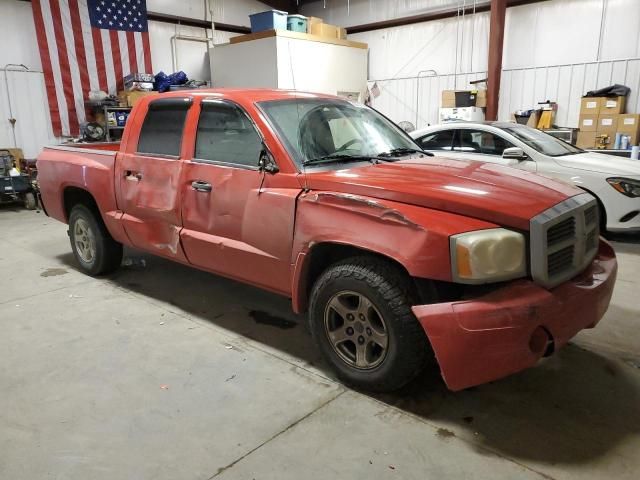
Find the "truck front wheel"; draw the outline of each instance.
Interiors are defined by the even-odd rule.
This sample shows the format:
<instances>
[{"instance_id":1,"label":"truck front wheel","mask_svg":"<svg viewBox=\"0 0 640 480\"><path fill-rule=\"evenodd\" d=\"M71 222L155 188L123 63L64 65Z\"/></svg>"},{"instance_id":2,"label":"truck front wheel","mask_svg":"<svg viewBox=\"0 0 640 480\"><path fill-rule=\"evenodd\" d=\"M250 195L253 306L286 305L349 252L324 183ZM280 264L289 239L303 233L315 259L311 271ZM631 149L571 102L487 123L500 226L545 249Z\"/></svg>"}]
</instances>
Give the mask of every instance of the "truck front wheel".
<instances>
[{"instance_id":1,"label":"truck front wheel","mask_svg":"<svg viewBox=\"0 0 640 480\"><path fill-rule=\"evenodd\" d=\"M100 219L88 208L84 205L77 205L72 208L69 218L69 234L72 249L75 257L83 271L92 276L110 273L120 266L123 254L122 245L113 239Z\"/></svg>"},{"instance_id":2,"label":"truck front wheel","mask_svg":"<svg viewBox=\"0 0 640 480\"><path fill-rule=\"evenodd\" d=\"M368 391L383 392L396 390L406 384L418 375L432 356L426 335L411 310L412 300L412 284L407 274L390 262L374 257L354 257L335 264L327 269L316 282L311 293L309 318L312 335L322 354L344 383Z\"/></svg>"}]
</instances>

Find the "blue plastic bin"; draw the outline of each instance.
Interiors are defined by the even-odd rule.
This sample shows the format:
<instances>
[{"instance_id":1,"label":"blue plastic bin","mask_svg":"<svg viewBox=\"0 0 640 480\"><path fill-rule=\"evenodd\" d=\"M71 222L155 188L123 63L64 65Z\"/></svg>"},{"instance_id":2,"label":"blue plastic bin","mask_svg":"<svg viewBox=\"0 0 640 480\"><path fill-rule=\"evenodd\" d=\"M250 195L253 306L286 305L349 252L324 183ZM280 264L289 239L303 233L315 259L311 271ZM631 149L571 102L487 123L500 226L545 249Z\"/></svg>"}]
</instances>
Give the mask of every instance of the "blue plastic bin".
<instances>
[{"instance_id":1,"label":"blue plastic bin","mask_svg":"<svg viewBox=\"0 0 640 480\"><path fill-rule=\"evenodd\" d=\"M250 15L249 14L252 33L275 29L286 30L287 28L287 12L278 10L271 10Z\"/></svg>"},{"instance_id":2,"label":"blue plastic bin","mask_svg":"<svg viewBox=\"0 0 640 480\"><path fill-rule=\"evenodd\" d=\"M307 33L307 17L300 15L295 14L287 16L287 30L297 32Z\"/></svg>"}]
</instances>

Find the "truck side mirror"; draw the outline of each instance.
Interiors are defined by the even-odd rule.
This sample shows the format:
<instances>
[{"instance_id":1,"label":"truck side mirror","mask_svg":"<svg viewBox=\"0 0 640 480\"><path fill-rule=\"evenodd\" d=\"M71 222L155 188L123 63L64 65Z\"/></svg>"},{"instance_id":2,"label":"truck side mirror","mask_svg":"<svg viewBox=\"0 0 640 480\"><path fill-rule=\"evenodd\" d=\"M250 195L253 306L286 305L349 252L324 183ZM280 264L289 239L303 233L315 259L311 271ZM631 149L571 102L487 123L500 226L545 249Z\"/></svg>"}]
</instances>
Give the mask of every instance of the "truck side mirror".
<instances>
[{"instance_id":1,"label":"truck side mirror","mask_svg":"<svg viewBox=\"0 0 640 480\"><path fill-rule=\"evenodd\" d=\"M522 161L530 158L524 153L523 149L516 147L510 147L512 148L507 148L503 151L502 158L510 160Z\"/></svg>"},{"instance_id":2,"label":"truck side mirror","mask_svg":"<svg viewBox=\"0 0 640 480\"><path fill-rule=\"evenodd\" d=\"M279 172L279 168L274 159L272 155L264 145L260 153L259 162L258 161L259 170L267 173L274 174Z\"/></svg>"}]
</instances>

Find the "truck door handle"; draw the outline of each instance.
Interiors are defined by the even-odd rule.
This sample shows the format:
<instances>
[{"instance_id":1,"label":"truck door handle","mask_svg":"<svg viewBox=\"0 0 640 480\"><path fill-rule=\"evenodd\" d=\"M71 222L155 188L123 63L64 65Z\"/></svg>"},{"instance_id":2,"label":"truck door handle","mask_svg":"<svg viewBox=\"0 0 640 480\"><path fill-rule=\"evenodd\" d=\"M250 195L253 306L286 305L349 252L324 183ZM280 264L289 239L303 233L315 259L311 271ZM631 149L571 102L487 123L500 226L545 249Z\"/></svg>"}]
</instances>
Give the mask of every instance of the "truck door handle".
<instances>
[{"instance_id":1,"label":"truck door handle","mask_svg":"<svg viewBox=\"0 0 640 480\"><path fill-rule=\"evenodd\" d=\"M143 178L142 173L138 172L134 172L130 170L126 170L124 174L125 178L133 180L139 181Z\"/></svg>"},{"instance_id":2,"label":"truck door handle","mask_svg":"<svg viewBox=\"0 0 640 480\"><path fill-rule=\"evenodd\" d=\"M212 190L212 186L210 183L198 180L199 181L193 181L191 184L192 189L197 191L204 192L211 192Z\"/></svg>"}]
</instances>

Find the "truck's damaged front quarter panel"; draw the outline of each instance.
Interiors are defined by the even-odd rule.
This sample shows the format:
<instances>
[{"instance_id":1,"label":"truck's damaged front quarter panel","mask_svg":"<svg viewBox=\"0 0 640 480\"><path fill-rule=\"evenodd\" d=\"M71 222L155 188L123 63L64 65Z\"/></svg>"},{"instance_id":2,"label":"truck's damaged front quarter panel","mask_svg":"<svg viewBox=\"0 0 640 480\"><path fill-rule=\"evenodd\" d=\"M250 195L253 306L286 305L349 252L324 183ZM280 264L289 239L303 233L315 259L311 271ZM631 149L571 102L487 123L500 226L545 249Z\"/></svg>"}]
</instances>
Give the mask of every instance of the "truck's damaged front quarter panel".
<instances>
[{"instance_id":1,"label":"truck's damaged front quarter panel","mask_svg":"<svg viewBox=\"0 0 640 480\"><path fill-rule=\"evenodd\" d=\"M294 311L302 311L306 305L305 290L305 266L309 252L317 245L326 243L346 245L384 255L398 262L414 277L445 281L452 281L449 251L449 236L462 232L495 227L492 223L441 211L406 204L343 193L311 191L300 195L298 202L292 263L294 264L293 292Z\"/></svg>"},{"instance_id":2,"label":"truck's damaged front quarter panel","mask_svg":"<svg viewBox=\"0 0 640 480\"><path fill-rule=\"evenodd\" d=\"M497 379L532 366L549 350L563 345L581 330L593 327L605 313L611 298L617 270L615 255L610 245L601 239L597 256L588 268L574 278L550 290L541 287L527 277L497 284L482 295L441 303L413 306L413 312L424 329L438 361L443 378L450 389L458 390ZM337 243L356 247L385 255L403 265L412 277L452 282L449 237L457 233L497 227L491 223L442 211L343 193L311 191L300 196L297 212L294 246L293 302L295 311L303 311L306 306L305 266L314 246L325 243Z\"/></svg>"}]
</instances>

